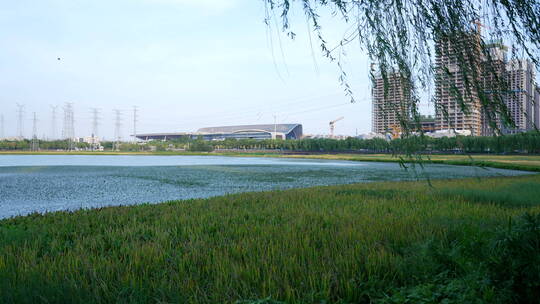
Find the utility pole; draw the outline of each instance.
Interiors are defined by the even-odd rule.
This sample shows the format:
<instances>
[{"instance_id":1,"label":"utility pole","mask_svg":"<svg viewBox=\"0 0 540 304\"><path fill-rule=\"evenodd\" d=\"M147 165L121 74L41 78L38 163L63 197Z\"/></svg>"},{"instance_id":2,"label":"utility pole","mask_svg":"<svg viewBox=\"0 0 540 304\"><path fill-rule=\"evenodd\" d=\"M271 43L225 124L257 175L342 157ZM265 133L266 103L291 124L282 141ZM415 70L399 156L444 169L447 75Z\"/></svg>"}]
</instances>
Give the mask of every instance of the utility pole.
<instances>
[{"instance_id":1,"label":"utility pole","mask_svg":"<svg viewBox=\"0 0 540 304\"><path fill-rule=\"evenodd\" d=\"M52 112L51 125L51 132L50 137L51 135L51 140L56 140L56 110L58 106L56 105L51 105Z\"/></svg>"},{"instance_id":2,"label":"utility pole","mask_svg":"<svg viewBox=\"0 0 540 304\"><path fill-rule=\"evenodd\" d=\"M39 142L37 136L37 119L36 112L34 112L33 115L33 130L31 147L32 151L38 151L39 149Z\"/></svg>"},{"instance_id":3,"label":"utility pole","mask_svg":"<svg viewBox=\"0 0 540 304\"><path fill-rule=\"evenodd\" d=\"M99 116L99 109L95 108L92 108L92 123L91 142L91 149L94 150L98 144L98 139L97 141L98 136Z\"/></svg>"},{"instance_id":4,"label":"utility pole","mask_svg":"<svg viewBox=\"0 0 540 304\"><path fill-rule=\"evenodd\" d=\"M137 106L133 106L133 143L137 143L136 142L137 137L136 137L138 117L137 114Z\"/></svg>"},{"instance_id":5,"label":"utility pole","mask_svg":"<svg viewBox=\"0 0 540 304\"><path fill-rule=\"evenodd\" d=\"M121 116L122 114L120 110L116 109L114 110L115 116L115 143L113 148L115 151L119 151L120 150L121 132Z\"/></svg>"},{"instance_id":6,"label":"utility pole","mask_svg":"<svg viewBox=\"0 0 540 304\"><path fill-rule=\"evenodd\" d=\"M24 138L23 133L23 121L24 109L24 105L17 103L17 107L18 125L17 137L21 140Z\"/></svg>"}]
</instances>

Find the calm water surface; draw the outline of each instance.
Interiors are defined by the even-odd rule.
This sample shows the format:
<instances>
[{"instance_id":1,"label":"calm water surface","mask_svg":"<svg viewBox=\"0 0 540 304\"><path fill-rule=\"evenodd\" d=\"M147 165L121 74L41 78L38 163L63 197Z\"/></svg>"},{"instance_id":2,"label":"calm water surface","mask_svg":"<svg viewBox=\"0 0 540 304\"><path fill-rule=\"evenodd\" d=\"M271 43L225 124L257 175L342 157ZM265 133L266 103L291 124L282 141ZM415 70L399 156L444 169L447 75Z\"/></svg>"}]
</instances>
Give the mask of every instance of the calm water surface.
<instances>
[{"instance_id":1,"label":"calm water surface","mask_svg":"<svg viewBox=\"0 0 540 304\"><path fill-rule=\"evenodd\" d=\"M522 175L527 173L518 171L442 165L430 165L423 169L405 171L394 163L358 162L274 158L260 158L205 156L128 156L32 155L0 155L0 218L29 214L33 212L46 212L117 205L124 205L161 202L171 200L208 197L232 193L294 188L314 186L377 181L449 178Z\"/></svg>"}]
</instances>

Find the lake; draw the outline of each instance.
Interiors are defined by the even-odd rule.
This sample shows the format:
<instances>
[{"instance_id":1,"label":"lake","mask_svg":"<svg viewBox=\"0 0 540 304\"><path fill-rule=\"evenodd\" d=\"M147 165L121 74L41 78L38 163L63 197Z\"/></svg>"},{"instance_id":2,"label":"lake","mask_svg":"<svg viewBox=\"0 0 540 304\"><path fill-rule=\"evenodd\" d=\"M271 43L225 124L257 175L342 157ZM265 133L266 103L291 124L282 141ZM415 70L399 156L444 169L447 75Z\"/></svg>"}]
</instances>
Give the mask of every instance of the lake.
<instances>
[{"instance_id":1,"label":"lake","mask_svg":"<svg viewBox=\"0 0 540 304\"><path fill-rule=\"evenodd\" d=\"M273 158L211 156L135 156L75 155L0 155L0 218L24 215L34 212L47 212L118 205L126 205L146 203L155 203L172 200L208 197L243 192L285 189L323 185L330 185L362 182L406 180L520 175L529 173L513 170L489 169L462 166L430 165L423 168L405 170L395 163L359 162Z\"/></svg>"}]
</instances>

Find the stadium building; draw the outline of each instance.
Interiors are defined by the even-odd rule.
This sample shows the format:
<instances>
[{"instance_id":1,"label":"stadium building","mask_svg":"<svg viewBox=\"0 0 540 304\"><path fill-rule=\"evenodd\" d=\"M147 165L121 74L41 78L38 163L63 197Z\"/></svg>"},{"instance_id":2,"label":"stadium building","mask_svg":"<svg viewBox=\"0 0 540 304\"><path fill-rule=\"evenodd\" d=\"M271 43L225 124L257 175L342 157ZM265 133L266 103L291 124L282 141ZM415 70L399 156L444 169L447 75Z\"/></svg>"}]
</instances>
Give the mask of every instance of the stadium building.
<instances>
[{"instance_id":1,"label":"stadium building","mask_svg":"<svg viewBox=\"0 0 540 304\"><path fill-rule=\"evenodd\" d=\"M183 138L189 138L194 139L201 138L205 140L245 139L300 139L303 135L302 124L264 124L262 125L251 125L229 126L212 127L202 128L192 133L185 132L177 133L158 133L136 134L137 138L145 141L152 140L171 140Z\"/></svg>"}]
</instances>

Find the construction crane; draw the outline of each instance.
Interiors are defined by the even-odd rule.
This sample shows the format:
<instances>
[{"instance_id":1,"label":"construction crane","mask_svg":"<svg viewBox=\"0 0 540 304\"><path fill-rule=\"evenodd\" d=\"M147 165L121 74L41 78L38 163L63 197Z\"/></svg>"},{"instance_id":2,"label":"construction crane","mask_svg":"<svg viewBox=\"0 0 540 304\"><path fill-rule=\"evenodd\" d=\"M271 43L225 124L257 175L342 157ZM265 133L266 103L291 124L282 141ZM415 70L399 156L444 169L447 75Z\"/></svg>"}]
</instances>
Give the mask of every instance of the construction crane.
<instances>
[{"instance_id":1,"label":"construction crane","mask_svg":"<svg viewBox=\"0 0 540 304\"><path fill-rule=\"evenodd\" d=\"M330 137L333 138L334 138L334 134L335 124L337 122L344 119L343 115L342 117L340 117L334 120L329 122L330 132Z\"/></svg>"}]
</instances>

